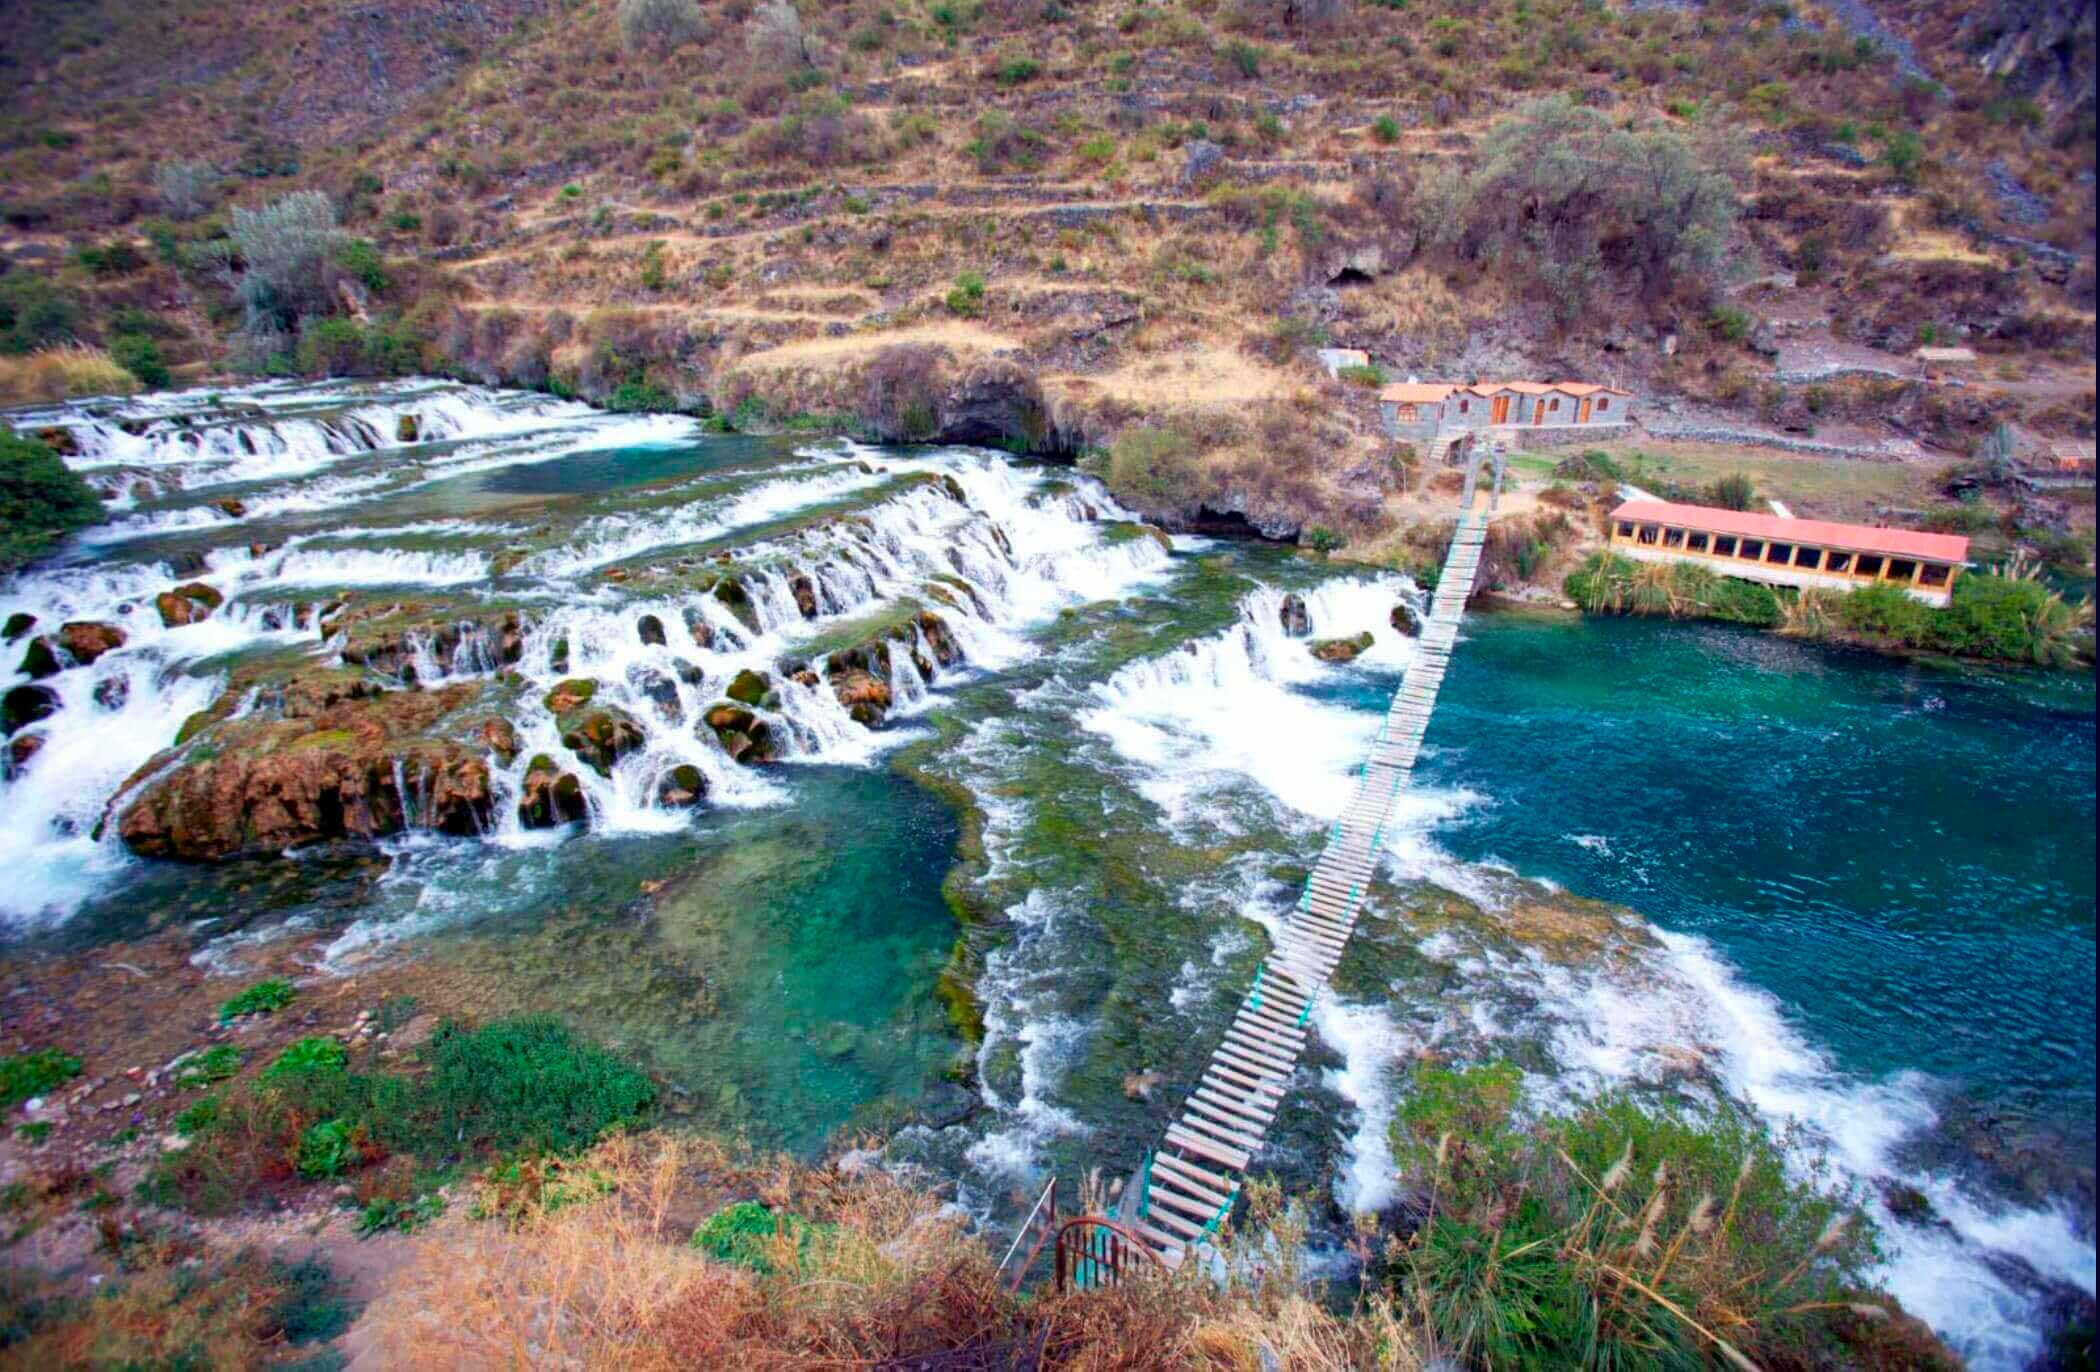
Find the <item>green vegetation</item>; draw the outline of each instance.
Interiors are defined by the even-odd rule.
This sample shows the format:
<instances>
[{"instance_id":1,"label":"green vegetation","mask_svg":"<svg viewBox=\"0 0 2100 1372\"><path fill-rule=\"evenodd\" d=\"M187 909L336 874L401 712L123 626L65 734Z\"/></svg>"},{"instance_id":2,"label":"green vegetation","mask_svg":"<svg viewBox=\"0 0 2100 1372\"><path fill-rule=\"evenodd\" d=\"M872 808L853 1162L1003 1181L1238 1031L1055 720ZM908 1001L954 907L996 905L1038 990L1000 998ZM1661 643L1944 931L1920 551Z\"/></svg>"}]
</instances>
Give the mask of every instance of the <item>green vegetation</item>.
<instances>
[{"instance_id":1,"label":"green vegetation","mask_svg":"<svg viewBox=\"0 0 2100 1372\"><path fill-rule=\"evenodd\" d=\"M223 1023L243 1015L275 1012L288 1006L296 994L290 982L283 978L272 978L251 985L221 1004L218 1015L219 1020Z\"/></svg>"},{"instance_id":2,"label":"green vegetation","mask_svg":"<svg viewBox=\"0 0 2100 1372\"><path fill-rule=\"evenodd\" d=\"M1648 563L1598 551L1567 577L1563 590L1587 612L1708 618L1780 629L1794 637L1855 642L1871 646L2060 667L2092 660L2092 603L2071 603L2042 583L2032 569L2016 565L2000 571L1970 572L1955 579L1948 607L1928 606L1893 585L1868 585L1847 593L1813 590L1796 593L1720 575L1691 563Z\"/></svg>"},{"instance_id":3,"label":"green vegetation","mask_svg":"<svg viewBox=\"0 0 2100 1372\"><path fill-rule=\"evenodd\" d=\"M230 1044L217 1044L181 1062L174 1076L174 1085L188 1089L200 1088L229 1078L236 1074L242 1060L241 1050Z\"/></svg>"},{"instance_id":4,"label":"green vegetation","mask_svg":"<svg viewBox=\"0 0 2100 1372\"><path fill-rule=\"evenodd\" d=\"M806 1260L813 1241L820 1241L832 1226L816 1224L789 1213L776 1213L761 1202L744 1201L730 1204L712 1214L692 1235L689 1246L715 1259L766 1275L775 1272L775 1259L790 1254L798 1267Z\"/></svg>"},{"instance_id":5,"label":"green vegetation","mask_svg":"<svg viewBox=\"0 0 2100 1372\"><path fill-rule=\"evenodd\" d=\"M71 338L78 324L79 309L72 295L48 279L26 270L14 270L0 277L0 353L20 354Z\"/></svg>"},{"instance_id":6,"label":"green vegetation","mask_svg":"<svg viewBox=\"0 0 2100 1372\"><path fill-rule=\"evenodd\" d=\"M1128 426L1119 434L1105 454L1097 452L1082 461L1082 469L1105 481L1117 497L1145 509L1167 508L1193 497L1199 472L1195 444L1188 435L1170 424Z\"/></svg>"},{"instance_id":7,"label":"green vegetation","mask_svg":"<svg viewBox=\"0 0 2100 1372\"><path fill-rule=\"evenodd\" d=\"M1877 1236L1849 1198L1796 1179L1760 1125L1728 1109L1706 1117L1621 1096L1601 1096L1572 1115L1526 1124L1518 1119L1520 1072L1508 1064L1460 1070L1419 1067L1392 1128L1395 1155L1425 1217L1409 1244L1388 1249L1384 1274L1399 1301L1425 1311L1439 1346L1463 1365L1494 1367L1696 1367L1729 1364L1823 1365L1844 1351L1832 1312L1852 1312L1869 1303Z\"/></svg>"},{"instance_id":8,"label":"green vegetation","mask_svg":"<svg viewBox=\"0 0 2100 1372\"><path fill-rule=\"evenodd\" d=\"M104 506L91 488L43 442L18 436L13 430L0 425L0 574L42 555L66 535L101 519Z\"/></svg>"},{"instance_id":9,"label":"green vegetation","mask_svg":"<svg viewBox=\"0 0 2100 1372\"><path fill-rule=\"evenodd\" d=\"M347 1053L340 1041L328 1036L308 1036L293 1042L262 1073L264 1080L273 1081L319 1073L343 1072L347 1066Z\"/></svg>"},{"instance_id":10,"label":"green vegetation","mask_svg":"<svg viewBox=\"0 0 2100 1372\"><path fill-rule=\"evenodd\" d=\"M0 1108L11 1108L30 1098L42 1095L77 1076L82 1068L81 1060L52 1047L0 1059Z\"/></svg>"},{"instance_id":11,"label":"green vegetation","mask_svg":"<svg viewBox=\"0 0 2100 1372\"><path fill-rule=\"evenodd\" d=\"M442 1024L418 1054L415 1074L351 1071L340 1044L320 1037L294 1043L268 1072L193 1107L177 1124L196 1146L163 1156L146 1185L146 1194L161 1204L181 1204L202 1213L224 1213L252 1199L259 1184L290 1179L287 1170L306 1177L343 1175L371 1168L393 1155L408 1155L431 1186L461 1168L547 1153L572 1155L609 1131L642 1123L653 1109L656 1093L647 1079L602 1050L578 1039L552 1017L528 1016L472 1027ZM389 1193L398 1210L413 1211L415 1191Z\"/></svg>"},{"instance_id":12,"label":"green vegetation","mask_svg":"<svg viewBox=\"0 0 2100 1372\"><path fill-rule=\"evenodd\" d=\"M145 334L118 334L111 340L109 350L112 360L135 376L143 386L155 389L167 387L171 379L171 374L162 359L155 341Z\"/></svg>"},{"instance_id":13,"label":"green vegetation","mask_svg":"<svg viewBox=\"0 0 2100 1372\"><path fill-rule=\"evenodd\" d=\"M982 274L975 271L964 271L956 277L954 286L944 300L949 311L959 317L973 318L982 314L986 283Z\"/></svg>"}]
</instances>

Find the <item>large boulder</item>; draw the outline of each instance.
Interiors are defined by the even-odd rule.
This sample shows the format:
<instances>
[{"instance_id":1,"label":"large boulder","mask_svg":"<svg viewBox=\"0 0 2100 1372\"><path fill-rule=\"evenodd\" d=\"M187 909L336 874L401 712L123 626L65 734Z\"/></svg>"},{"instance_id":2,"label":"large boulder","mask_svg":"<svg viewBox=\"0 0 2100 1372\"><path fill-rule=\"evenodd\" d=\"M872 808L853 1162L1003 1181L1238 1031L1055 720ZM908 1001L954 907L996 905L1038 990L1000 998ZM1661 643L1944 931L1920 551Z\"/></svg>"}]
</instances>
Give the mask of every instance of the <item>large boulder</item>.
<instances>
[{"instance_id":1,"label":"large boulder","mask_svg":"<svg viewBox=\"0 0 2100 1372\"><path fill-rule=\"evenodd\" d=\"M680 764L670 769L658 783L657 802L667 808L685 808L696 804L706 794L707 784L705 776L697 767L690 764Z\"/></svg>"},{"instance_id":2,"label":"large boulder","mask_svg":"<svg viewBox=\"0 0 2100 1372\"><path fill-rule=\"evenodd\" d=\"M778 757L770 725L750 710L728 702L722 702L710 707L703 719L733 761L750 765L774 761Z\"/></svg>"},{"instance_id":3,"label":"large boulder","mask_svg":"<svg viewBox=\"0 0 2100 1372\"><path fill-rule=\"evenodd\" d=\"M637 621L636 626L639 639L645 645L663 646L667 645L667 636L662 620L654 614L644 614Z\"/></svg>"},{"instance_id":4,"label":"large boulder","mask_svg":"<svg viewBox=\"0 0 2100 1372\"><path fill-rule=\"evenodd\" d=\"M558 716L573 712L593 700L599 684L593 679L579 678L562 681L550 690L543 699L546 708Z\"/></svg>"},{"instance_id":5,"label":"large boulder","mask_svg":"<svg viewBox=\"0 0 2100 1372\"><path fill-rule=\"evenodd\" d=\"M815 586L808 573L798 572L791 578L790 588L800 613L806 619L812 619L817 616L819 607Z\"/></svg>"},{"instance_id":6,"label":"large boulder","mask_svg":"<svg viewBox=\"0 0 2100 1372\"><path fill-rule=\"evenodd\" d=\"M1309 614L1302 598L1296 593L1285 594L1279 609L1280 625L1286 636L1297 638L1306 636L1311 632Z\"/></svg>"},{"instance_id":7,"label":"large boulder","mask_svg":"<svg viewBox=\"0 0 2100 1372\"><path fill-rule=\"evenodd\" d=\"M1402 635L1409 637L1418 637L1421 631L1421 621L1416 612L1405 601L1395 603L1390 615L1391 626Z\"/></svg>"},{"instance_id":8,"label":"large boulder","mask_svg":"<svg viewBox=\"0 0 2100 1372\"><path fill-rule=\"evenodd\" d=\"M206 619L223 604L224 596L214 588L202 582L191 582L160 593L155 598L155 604L164 625L171 628L183 626Z\"/></svg>"},{"instance_id":9,"label":"large boulder","mask_svg":"<svg viewBox=\"0 0 2100 1372\"><path fill-rule=\"evenodd\" d=\"M0 736L7 736L56 712L62 704L57 692L46 686L35 684L23 684L10 689L0 699Z\"/></svg>"},{"instance_id":10,"label":"large boulder","mask_svg":"<svg viewBox=\"0 0 2100 1372\"><path fill-rule=\"evenodd\" d=\"M104 654L122 646L128 640L125 631L113 625L98 622L72 621L61 626L58 636L59 645L80 665L91 664Z\"/></svg>"},{"instance_id":11,"label":"large boulder","mask_svg":"<svg viewBox=\"0 0 2100 1372\"><path fill-rule=\"evenodd\" d=\"M588 813L588 806L580 780L575 774L562 770L549 755L538 754L530 762L521 787L518 808L520 823L527 828L544 828L584 820Z\"/></svg>"},{"instance_id":12,"label":"large boulder","mask_svg":"<svg viewBox=\"0 0 2100 1372\"><path fill-rule=\"evenodd\" d=\"M4 627L0 627L0 641L13 643L29 632L36 624L36 616L30 613L18 611L7 618Z\"/></svg>"},{"instance_id":13,"label":"large boulder","mask_svg":"<svg viewBox=\"0 0 2100 1372\"><path fill-rule=\"evenodd\" d=\"M892 692L889 684L862 670L848 669L835 674L830 683L835 697L857 722L871 726L881 722L892 703Z\"/></svg>"},{"instance_id":14,"label":"large boulder","mask_svg":"<svg viewBox=\"0 0 2100 1372\"><path fill-rule=\"evenodd\" d=\"M726 693L731 700L749 706L756 706L762 703L770 689L770 683L765 675L749 668L739 672L726 689Z\"/></svg>"},{"instance_id":15,"label":"large boulder","mask_svg":"<svg viewBox=\"0 0 2100 1372\"><path fill-rule=\"evenodd\" d=\"M614 706L598 706L561 719L562 743L602 776L608 776L619 759L641 748L646 742L646 733L634 718Z\"/></svg>"},{"instance_id":16,"label":"large boulder","mask_svg":"<svg viewBox=\"0 0 2100 1372\"><path fill-rule=\"evenodd\" d=\"M433 733L442 720L472 698L475 688L463 686L441 691L394 692L341 703L312 718L224 719L215 726L212 749L157 757L138 774L149 778L119 818L119 833L129 848L142 856L201 862L274 852L315 841L380 838L414 826L463 836L483 832L491 817L492 795L486 762L476 749Z\"/></svg>"}]
</instances>

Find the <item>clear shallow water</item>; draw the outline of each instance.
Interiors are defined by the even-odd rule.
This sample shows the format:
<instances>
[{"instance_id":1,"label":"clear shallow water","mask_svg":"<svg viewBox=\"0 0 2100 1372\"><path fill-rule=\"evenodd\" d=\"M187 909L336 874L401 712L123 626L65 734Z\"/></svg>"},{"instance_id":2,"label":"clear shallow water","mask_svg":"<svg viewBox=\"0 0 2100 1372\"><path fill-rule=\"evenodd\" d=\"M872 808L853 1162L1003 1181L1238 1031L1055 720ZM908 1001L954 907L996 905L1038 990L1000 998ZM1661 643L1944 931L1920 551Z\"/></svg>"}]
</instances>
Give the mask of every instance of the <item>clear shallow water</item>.
<instances>
[{"instance_id":1,"label":"clear shallow water","mask_svg":"<svg viewBox=\"0 0 2100 1372\"><path fill-rule=\"evenodd\" d=\"M855 1129L893 1130L890 1155L954 1179L963 1202L996 1218L1048 1170L1125 1169L1149 1144L1232 1010L1413 649L1387 622L1405 578L1318 567L1273 549L1134 536L1091 482L985 455L700 436L680 420L633 421L470 387L306 394L273 388L261 417L190 419L231 433L184 460L181 435L85 429L88 469L124 495L129 526L0 591L0 609L142 624L125 649L66 674L47 752L5 787L0 852L23 878L0 897L17 930L72 941L190 922L204 959L238 967L247 940L317 926L332 970L411 955L489 1008L556 1008L663 1073L682 1117L801 1150ZM1665 625L1483 617L1469 622L1373 913L1319 1014L1320 1042L1264 1162L1348 1209L1380 1207L1393 1193L1385 1137L1406 1053L1520 1060L1541 1109L1604 1084L1732 1098L1808 1127L1864 1191L1892 1176L1927 1190L1947 1229L1894 1235L1890 1285L1985 1366L2017 1365L2031 1343L2033 1292L1989 1253L2017 1253L2042 1275L2092 1289L2093 705L2089 679L1952 675L1740 633ZM107 796L237 672L286 654L326 660L332 648L267 624L270 610L350 590L466 614L514 607L527 623L516 683L469 662L425 677L500 687L531 752L564 746L536 700L556 679L587 674L645 725L649 746L589 785L589 824L530 833L505 819L478 841L410 834L361 859L269 862L213 871L138 864L89 832ZM734 765L691 720L730 673L822 657L934 595L932 577L973 592L940 603L969 661L928 677L899 663L893 724L870 733L815 690L770 706L792 760L760 772ZM1645 913L1610 958L1535 939L1513 870ZM940 887L960 852L953 890L988 925L968 935L987 1033L966 1049L931 992L958 929ZM1958 1119L1994 1112L2042 1140L2021 1174L1979 1164ZM1303 594L1316 636L1375 633L1357 665L1320 665L1280 629L1284 591ZM209 623L163 632L144 597L200 574L230 599ZM691 572L724 553L750 574L758 625L732 620ZM696 812L655 805L654 779L677 761L705 770L712 799ZM978 848L918 775L961 787L984 815ZM386 442L407 411L443 417L441 442ZM650 675L675 678L679 719L658 713ZM1689 1083L1657 1066L1687 1048L1705 1064ZM788 591L799 570L822 601L806 621ZM676 636L694 614L719 631L712 647ZM636 637L641 612L672 626L666 646ZM129 690L114 713L95 694L116 676ZM247 491L239 515L209 501Z\"/></svg>"}]
</instances>

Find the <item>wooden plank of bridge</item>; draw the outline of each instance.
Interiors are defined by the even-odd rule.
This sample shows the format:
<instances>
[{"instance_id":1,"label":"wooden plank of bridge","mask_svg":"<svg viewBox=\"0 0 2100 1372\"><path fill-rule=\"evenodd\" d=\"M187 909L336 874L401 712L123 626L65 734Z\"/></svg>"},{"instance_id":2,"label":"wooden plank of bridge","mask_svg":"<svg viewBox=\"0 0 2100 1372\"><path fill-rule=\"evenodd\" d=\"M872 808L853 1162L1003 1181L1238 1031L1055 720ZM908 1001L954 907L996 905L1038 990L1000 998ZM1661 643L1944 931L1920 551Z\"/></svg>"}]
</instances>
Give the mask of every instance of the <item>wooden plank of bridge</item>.
<instances>
[{"instance_id":1,"label":"wooden plank of bridge","mask_svg":"<svg viewBox=\"0 0 2100 1372\"><path fill-rule=\"evenodd\" d=\"M1256 988L1242 1004L1152 1160L1147 1205L1133 1228L1169 1264L1178 1263L1190 1245L1205 1243L1239 1190L1231 1173L1244 1172L1260 1149L1308 1038L1300 1020L1347 946L1376 866L1377 852L1394 803L1411 778L1477 574L1486 527L1486 513L1475 509L1460 518L1411 666L1391 704L1358 785L1319 860L1308 870L1303 901L1288 918Z\"/></svg>"}]
</instances>

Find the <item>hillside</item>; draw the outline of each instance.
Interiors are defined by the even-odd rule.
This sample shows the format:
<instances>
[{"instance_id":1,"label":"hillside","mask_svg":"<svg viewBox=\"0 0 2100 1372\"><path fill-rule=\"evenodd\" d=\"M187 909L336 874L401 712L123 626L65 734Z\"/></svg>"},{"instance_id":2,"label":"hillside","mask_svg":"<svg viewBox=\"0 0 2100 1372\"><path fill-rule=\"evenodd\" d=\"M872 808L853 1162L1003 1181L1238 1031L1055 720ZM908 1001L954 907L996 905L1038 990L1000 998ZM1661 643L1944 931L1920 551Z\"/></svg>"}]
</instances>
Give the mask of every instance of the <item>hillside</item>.
<instances>
[{"instance_id":1,"label":"hillside","mask_svg":"<svg viewBox=\"0 0 2100 1372\"><path fill-rule=\"evenodd\" d=\"M150 384L225 373L448 371L636 408L692 408L743 428L802 424L1069 453L1116 449L1115 484L1151 512L1195 524L1206 509L1282 534L1319 523L1365 539L1390 529L1393 487L1368 390L1325 378L1310 354L1317 343L1365 349L1389 375L1581 376L1639 390L1651 429L1810 439L1834 451L1945 463L2009 420L2028 441L2093 434L2093 9L2006 6L1950 24L1933 6L1587 5L1568 0L1214 0L1132 5L1013 0L811 6L654 0L358 6L325 1L296 7L18 3L1 41L15 82L5 127L4 343L19 355L69 339L102 347ZM321 191L341 229L258 314L239 211ZM112 381L79 355L10 365L15 399ZM1983 360L1950 382L1922 377L1910 349L1932 343L1973 345Z\"/></svg>"}]
</instances>

